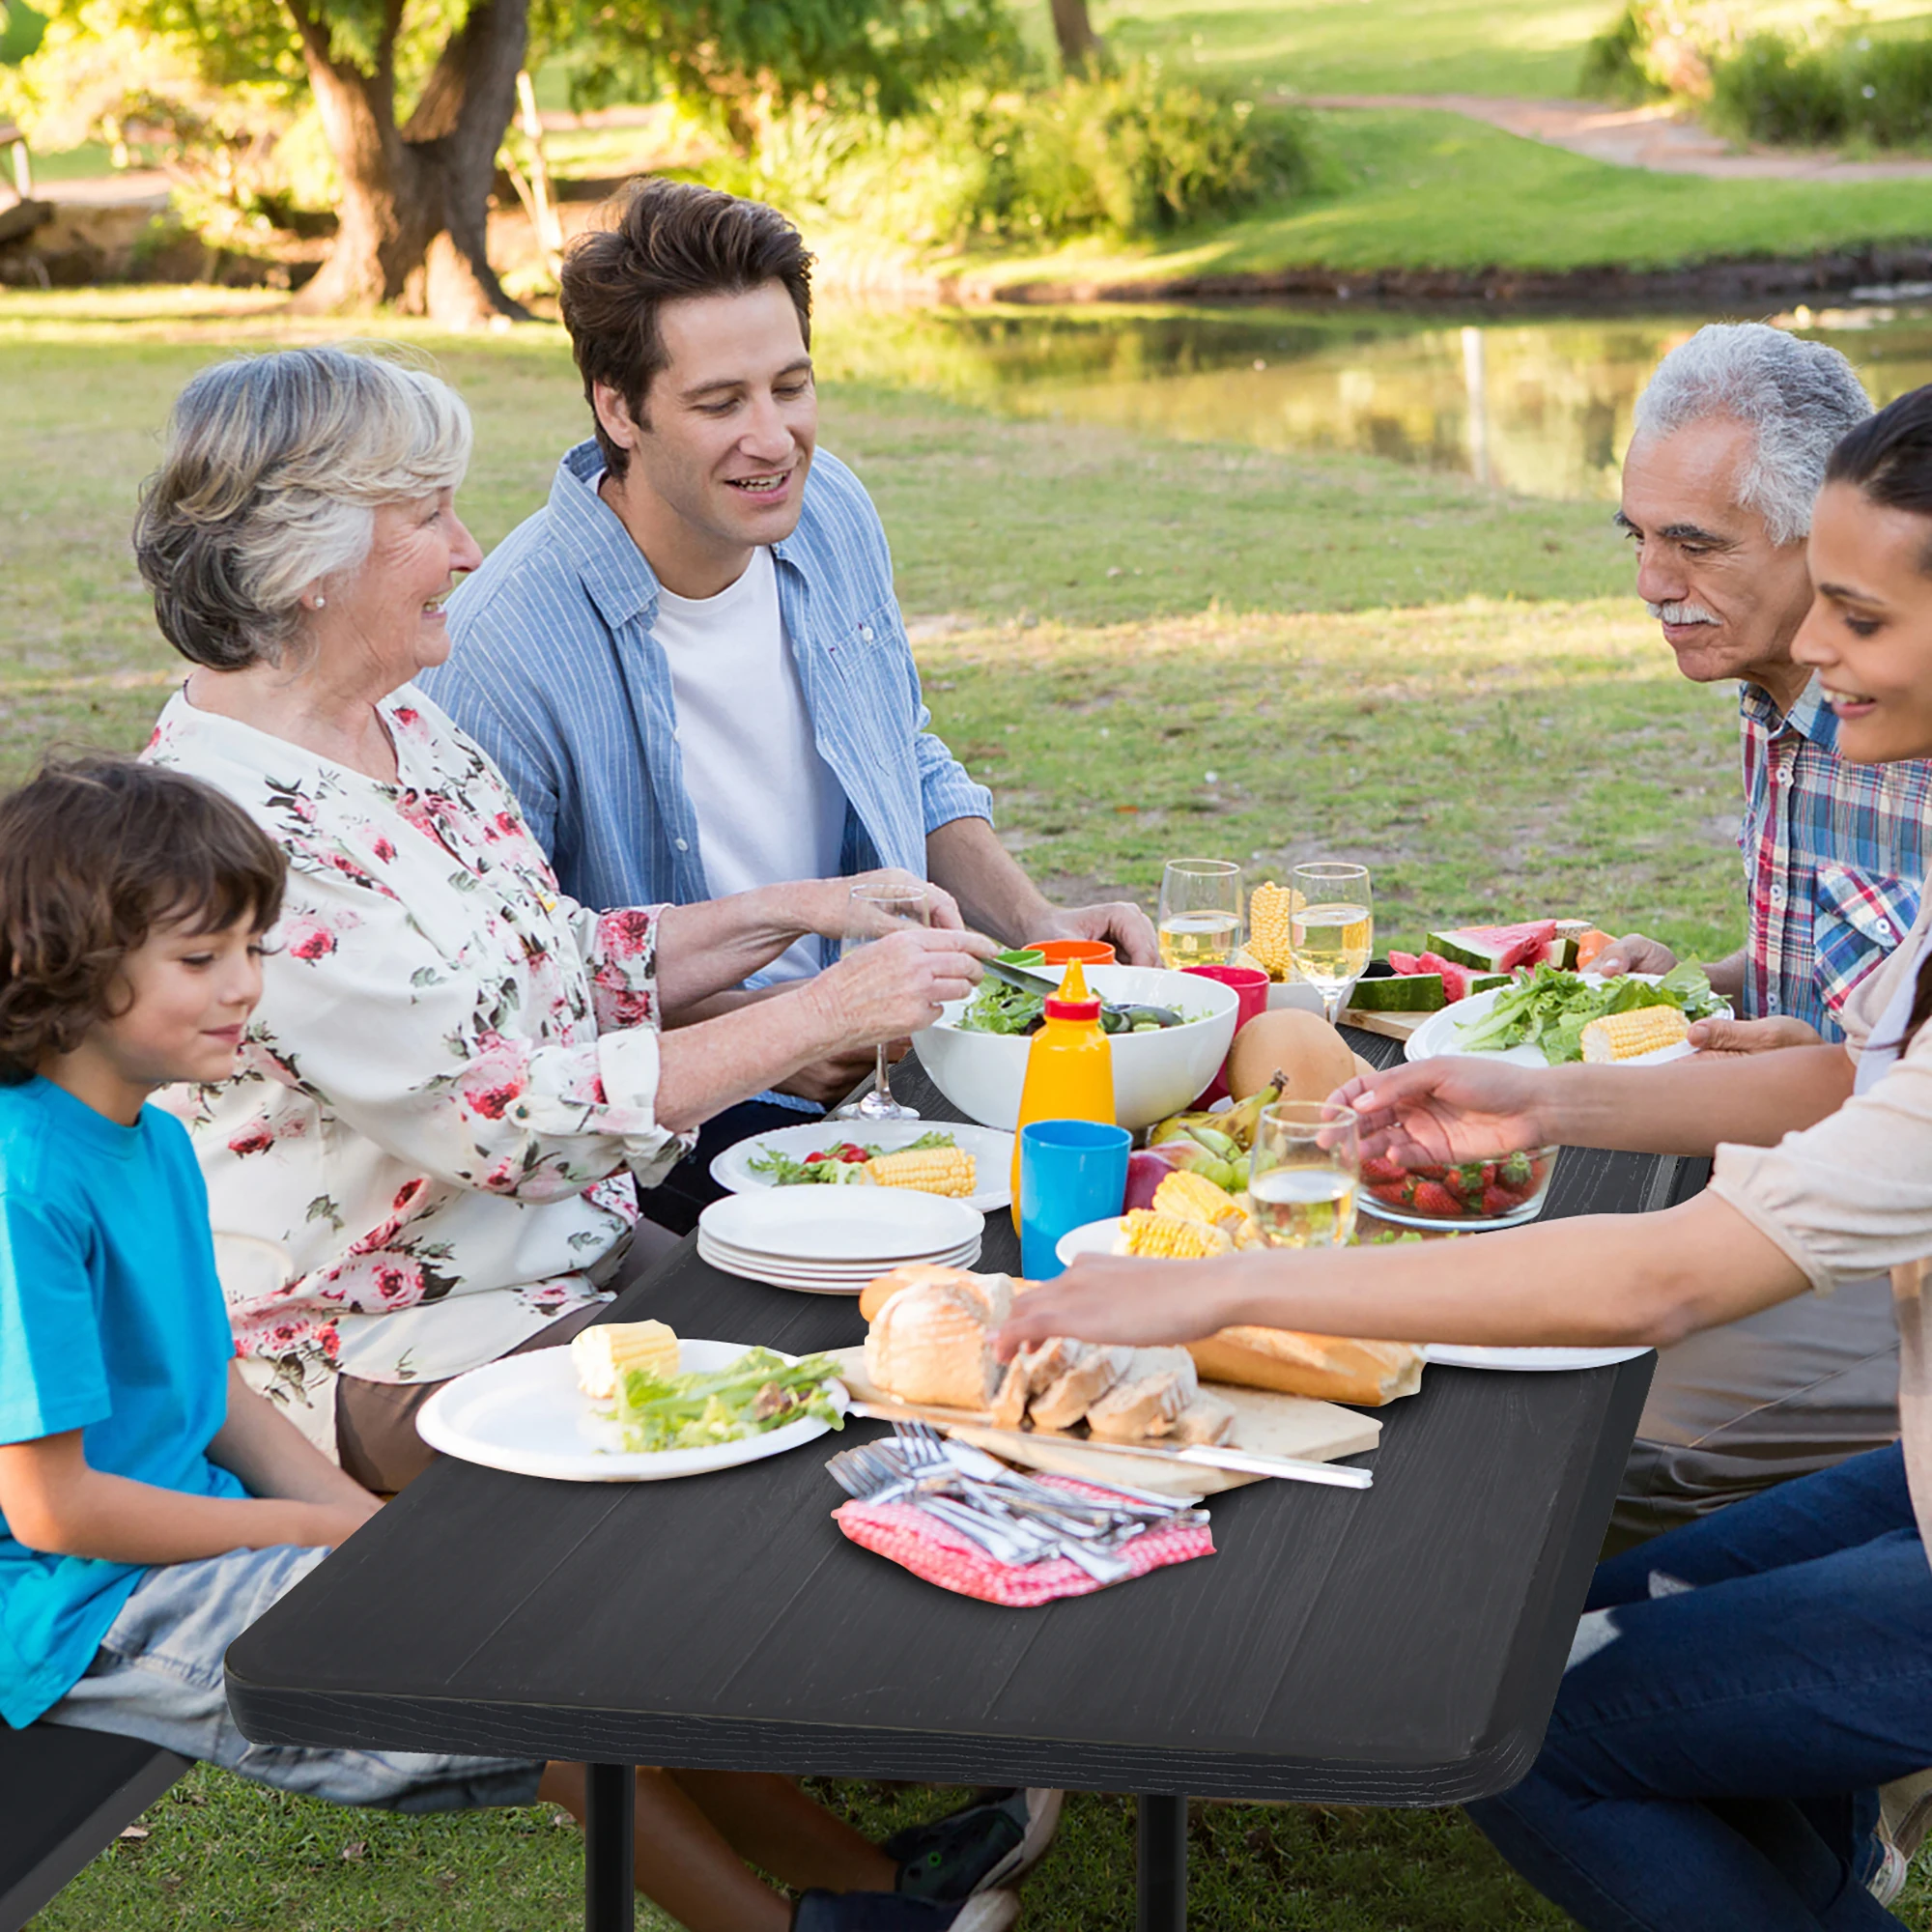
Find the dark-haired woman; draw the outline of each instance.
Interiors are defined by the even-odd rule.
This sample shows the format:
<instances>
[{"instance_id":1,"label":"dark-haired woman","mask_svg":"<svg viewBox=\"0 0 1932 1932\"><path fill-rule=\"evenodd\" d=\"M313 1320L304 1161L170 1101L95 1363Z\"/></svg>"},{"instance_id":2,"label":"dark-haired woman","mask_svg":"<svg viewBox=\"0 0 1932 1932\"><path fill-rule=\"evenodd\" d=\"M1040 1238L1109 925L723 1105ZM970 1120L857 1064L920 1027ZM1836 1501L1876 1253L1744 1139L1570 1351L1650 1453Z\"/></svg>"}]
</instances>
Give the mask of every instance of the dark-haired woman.
<instances>
[{"instance_id":1,"label":"dark-haired woman","mask_svg":"<svg viewBox=\"0 0 1932 1932\"><path fill-rule=\"evenodd\" d=\"M1185 1340L1233 1323L1484 1344L1664 1344L1786 1299L1889 1270L1900 1330L1902 1443L1766 1492L1619 1556L1599 1569L1540 1760L1515 1790L1470 1807L1475 1820L1524 1876L1592 1932L1780 1932L1895 1927L1896 1861L1876 1839L1876 1787L1932 1765L1932 1578L1923 1535L1932 1515L1932 1395L1921 1296L1932 1237L1932 898L1906 942L1846 1008L1847 1042L1732 1061L1533 1071L1468 1059L1433 1060L1349 1083L1372 1149L1440 1162L1551 1143L1716 1155L1708 1192L1667 1213L1558 1221L1474 1242L1290 1255L1266 1251L1203 1264L1088 1260L1018 1305L1002 1348L1057 1333L1136 1344ZM1821 677L1844 755L1869 764L1932 753L1932 387L1898 401L1837 445L1808 540L1816 600L1793 649Z\"/></svg>"}]
</instances>

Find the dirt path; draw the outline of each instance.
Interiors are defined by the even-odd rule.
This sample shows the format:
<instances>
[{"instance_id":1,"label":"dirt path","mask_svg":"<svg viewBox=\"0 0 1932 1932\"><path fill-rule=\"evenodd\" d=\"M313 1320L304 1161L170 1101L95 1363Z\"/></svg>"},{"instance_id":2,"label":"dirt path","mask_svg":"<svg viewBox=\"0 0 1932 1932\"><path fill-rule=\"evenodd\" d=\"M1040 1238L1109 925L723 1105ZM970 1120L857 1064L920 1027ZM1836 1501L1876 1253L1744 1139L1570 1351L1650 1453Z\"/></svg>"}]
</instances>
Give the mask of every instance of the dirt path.
<instances>
[{"instance_id":1,"label":"dirt path","mask_svg":"<svg viewBox=\"0 0 1932 1932\"><path fill-rule=\"evenodd\" d=\"M1417 95L1335 95L1304 97L1311 107L1433 109L1464 115L1522 137L1542 141L1610 164L1723 179L1791 179L1835 182L1932 178L1932 160L1914 159L1847 161L1829 152L1754 149L1742 152L1668 103L1627 108L1572 100L1547 100L1457 94Z\"/></svg>"}]
</instances>

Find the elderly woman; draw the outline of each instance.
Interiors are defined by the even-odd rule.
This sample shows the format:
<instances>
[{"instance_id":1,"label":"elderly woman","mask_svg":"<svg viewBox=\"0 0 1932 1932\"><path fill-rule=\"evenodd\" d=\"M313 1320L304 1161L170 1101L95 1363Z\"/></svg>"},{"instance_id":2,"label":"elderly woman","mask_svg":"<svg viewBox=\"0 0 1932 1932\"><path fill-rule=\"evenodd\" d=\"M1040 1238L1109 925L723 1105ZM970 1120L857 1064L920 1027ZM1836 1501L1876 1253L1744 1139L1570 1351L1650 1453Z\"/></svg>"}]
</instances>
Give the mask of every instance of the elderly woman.
<instances>
[{"instance_id":1,"label":"elderly woman","mask_svg":"<svg viewBox=\"0 0 1932 1932\"><path fill-rule=\"evenodd\" d=\"M989 942L958 930L956 909L937 895L946 929L892 931L800 989L661 1035L660 1019L739 982L804 934L845 934L852 880L806 882L693 906L590 911L566 900L496 767L408 681L448 653L441 600L481 554L452 507L471 444L468 412L440 380L374 356L315 348L215 365L180 396L134 533L162 631L196 668L160 717L148 754L226 791L272 836L291 862L284 914L234 1081L171 1096L190 1128L231 1264L270 1245L293 1259L292 1279L224 1280L244 1375L368 1488L398 1489L426 1460L412 1414L436 1383L512 1350L564 1341L600 1307L638 1222L636 1187L661 1179L705 1118L817 1060L917 1030L975 980ZM889 1857L779 1779L668 1772L639 1775L639 1883L688 1925L725 1927L994 1927L1011 1922L1011 1894L982 1889L1011 1872L1047 1794L969 1808ZM797 1914L737 1860L739 1852L808 1890Z\"/></svg>"}]
</instances>

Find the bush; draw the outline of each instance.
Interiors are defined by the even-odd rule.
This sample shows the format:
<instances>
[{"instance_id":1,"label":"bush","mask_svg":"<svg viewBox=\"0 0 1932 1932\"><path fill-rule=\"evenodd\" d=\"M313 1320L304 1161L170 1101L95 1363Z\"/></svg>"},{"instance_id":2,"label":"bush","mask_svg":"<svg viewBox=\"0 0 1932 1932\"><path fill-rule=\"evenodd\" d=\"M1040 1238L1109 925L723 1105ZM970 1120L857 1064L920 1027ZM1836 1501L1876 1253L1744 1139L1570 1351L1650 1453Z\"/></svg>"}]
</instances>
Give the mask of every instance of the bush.
<instances>
[{"instance_id":1,"label":"bush","mask_svg":"<svg viewBox=\"0 0 1932 1932\"><path fill-rule=\"evenodd\" d=\"M1634 104L1674 97L1699 100L1709 97L1712 82L1710 51L1725 42L1729 30L1725 16L1703 6L1675 4L1675 0L1629 0L1611 28L1587 43L1578 89L1586 97Z\"/></svg>"},{"instance_id":2,"label":"bush","mask_svg":"<svg viewBox=\"0 0 1932 1932\"><path fill-rule=\"evenodd\" d=\"M1711 119L1719 129L1745 139L1781 144L1821 146L1840 142L1849 132L1844 82L1838 62L1827 52L1772 31L1747 36L1714 71Z\"/></svg>"},{"instance_id":3,"label":"bush","mask_svg":"<svg viewBox=\"0 0 1932 1932\"><path fill-rule=\"evenodd\" d=\"M1288 112L1264 112L1219 89L1193 81L1168 81L1151 61L1124 72L1027 92L960 87L931 98L920 113L893 121L868 113L837 113L799 103L768 124L748 159L713 165L705 174L723 186L838 220L861 220L901 242L952 246L1019 240L1060 241L1093 233L1145 239L1303 186L1310 175L1310 153L1302 121Z\"/></svg>"}]
</instances>

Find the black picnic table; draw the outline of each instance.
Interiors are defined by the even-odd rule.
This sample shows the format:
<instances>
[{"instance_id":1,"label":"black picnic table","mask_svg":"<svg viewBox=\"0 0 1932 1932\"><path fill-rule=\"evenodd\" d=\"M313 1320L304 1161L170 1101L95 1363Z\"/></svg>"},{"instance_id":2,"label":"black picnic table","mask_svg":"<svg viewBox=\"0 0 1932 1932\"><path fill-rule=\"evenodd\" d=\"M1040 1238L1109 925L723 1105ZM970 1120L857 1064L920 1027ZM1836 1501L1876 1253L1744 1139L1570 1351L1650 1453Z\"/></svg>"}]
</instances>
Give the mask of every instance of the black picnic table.
<instances>
[{"instance_id":1,"label":"black picnic table","mask_svg":"<svg viewBox=\"0 0 1932 1932\"><path fill-rule=\"evenodd\" d=\"M228 1698L242 1731L258 1743L521 1755L590 1765L585 1924L594 1932L632 1927L630 1765L644 1764L1139 1794L1138 1918L1142 1932L1184 1926L1186 1797L1439 1806L1506 1789L1536 1755L1656 1358L1583 1372L1507 1374L1431 1366L1418 1394L1387 1406L1368 1492L1268 1480L1211 1498L1215 1553L1084 1598L1014 1610L946 1593L845 1541L830 1516L841 1496L821 1465L838 1442L679 1482L578 1485L524 1478L443 1459L257 1623L227 1653ZM791 1293L723 1273L686 1243L612 1307L612 1320L665 1319L680 1333L804 1351L857 1343L865 1327L852 1299ZM1664 1207L1702 1180L1696 1165L1665 1157L1567 1150L1545 1213L1631 1212ZM933 1120L959 1118L909 1061L895 1085ZM989 1215L982 1266L1017 1268L1009 1220ZM1394 1043L1354 1033L1356 1049L1382 1062ZM852 1423L843 1440L867 1438L879 1425Z\"/></svg>"}]
</instances>

